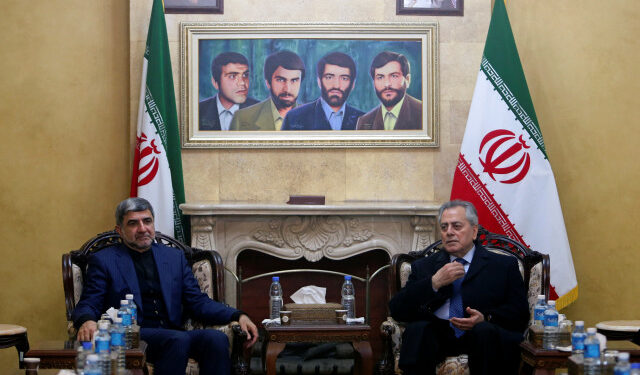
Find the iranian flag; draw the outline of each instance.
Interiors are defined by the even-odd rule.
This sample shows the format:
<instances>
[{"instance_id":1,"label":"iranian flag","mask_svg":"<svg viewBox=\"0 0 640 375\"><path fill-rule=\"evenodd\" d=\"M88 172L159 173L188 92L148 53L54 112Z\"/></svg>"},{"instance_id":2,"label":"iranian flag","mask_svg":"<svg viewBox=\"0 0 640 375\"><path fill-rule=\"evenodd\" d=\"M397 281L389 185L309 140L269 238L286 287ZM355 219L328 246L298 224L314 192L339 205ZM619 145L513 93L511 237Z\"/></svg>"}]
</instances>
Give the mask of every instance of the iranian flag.
<instances>
[{"instance_id":1,"label":"iranian flag","mask_svg":"<svg viewBox=\"0 0 640 375\"><path fill-rule=\"evenodd\" d=\"M154 208L156 230L174 237L181 241L185 241L182 216L178 206L185 201L178 125L170 56L162 0L154 0L143 62L141 91L138 117L136 146L135 151L131 187L131 196L146 198Z\"/></svg>"},{"instance_id":2,"label":"iranian flag","mask_svg":"<svg viewBox=\"0 0 640 375\"><path fill-rule=\"evenodd\" d=\"M554 177L522 68L503 0L496 0L459 157L454 176L451 199L462 199L472 202L478 210L480 223L489 231L506 235L541 253L549 254L551 269L551 299L556 300L558 308L564 308L578 297L577 281Z\"/></svg>"}]
</instances>

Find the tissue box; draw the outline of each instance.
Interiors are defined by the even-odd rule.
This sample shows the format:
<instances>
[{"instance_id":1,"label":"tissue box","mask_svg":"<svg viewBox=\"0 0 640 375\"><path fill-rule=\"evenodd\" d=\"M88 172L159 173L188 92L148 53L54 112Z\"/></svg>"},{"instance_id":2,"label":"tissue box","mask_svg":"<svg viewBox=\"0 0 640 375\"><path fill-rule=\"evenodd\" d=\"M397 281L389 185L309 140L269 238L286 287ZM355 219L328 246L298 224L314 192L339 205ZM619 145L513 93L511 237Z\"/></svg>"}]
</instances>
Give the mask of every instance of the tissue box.
<instances>
[{"instance_id":1,"label":"tissue box","mask_svg":"<svg viewBox=\"0 0 640 375\"><path fill-rule=\"evenodd\" d=\"M284 305L284 309L292 312L292 321L328 321L335 322L335 309L342 309L342 305L338 303L312 304L304 304L288 303Z\"/></svg>"}]
</instances>

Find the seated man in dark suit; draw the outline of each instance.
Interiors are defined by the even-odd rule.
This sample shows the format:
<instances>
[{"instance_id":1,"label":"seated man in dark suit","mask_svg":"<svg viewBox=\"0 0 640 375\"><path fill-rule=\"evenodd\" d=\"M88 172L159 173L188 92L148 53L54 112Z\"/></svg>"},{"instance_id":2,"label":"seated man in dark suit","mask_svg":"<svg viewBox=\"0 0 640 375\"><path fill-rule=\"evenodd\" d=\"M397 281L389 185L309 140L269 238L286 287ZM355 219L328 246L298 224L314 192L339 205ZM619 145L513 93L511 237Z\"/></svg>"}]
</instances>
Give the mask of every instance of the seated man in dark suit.
<instances>
[{"instance_id":1,"label":"seated man in dark suit","mask_svg":"<svg viewBox=\"0 0 640 375\"><path fill-rule=\"evenodd\" d=\"M354 130L358 119L364 112L346 104L347 99L355 84L356 66L352 58L343 53L333 52L321 58L317 65L317 79L318 85L321 90L321 97L315 101L290 110L287 114L282 125L282 130Z\"/></svg>"},{"instance_id":2,"label":"seated man in dark suit","mask_svg":"<svg viewBox=\"0 0 640 375\"><path fill-rule=\"evenodd\" d=\"M519 346L528 323L529 313L525 287L515 258L492 253L474 241L478 231L478 216L475 208L471 203L463 201L451 201L442 205L439 214L443 251L415 261L407 284L389 303L392 318L409 323L403 335L399 364L405 374L434 374L436 365L447 356L465 353L469 355L470 374L516 374L519 360Z\"/></svg>"},{"instance_id":3,"label":"seated man in dark suit","mask_svg":"<svg viewBox=\"0 0 640 375\"><path fill-rule=\"evenodd\" d=\"M206 294L202 293L182 251L153 242L155 235L153 210L149 202L141 198L129 198L120 203L116 210L116 230L121 237L123 243L102 250L92 255L89 260L85 286L80 300L73 313L72 319L78 331L78 341L90 341L96 330L96 321L110 307L118 308L127 293L132 293L138 308L138 323L141 327L139 338L147 343L147 360L154 364L154 375L169 375L184 374L188 358L194 358L199 362L200 374L230 374L229 342L226 335L220 331L210 329L182 330L183 312L210 324L224 324L237 319L243 331L247 332L250 346L257 340L257 328L246 314L210 299Z\"/></svg>"}]
</instances>

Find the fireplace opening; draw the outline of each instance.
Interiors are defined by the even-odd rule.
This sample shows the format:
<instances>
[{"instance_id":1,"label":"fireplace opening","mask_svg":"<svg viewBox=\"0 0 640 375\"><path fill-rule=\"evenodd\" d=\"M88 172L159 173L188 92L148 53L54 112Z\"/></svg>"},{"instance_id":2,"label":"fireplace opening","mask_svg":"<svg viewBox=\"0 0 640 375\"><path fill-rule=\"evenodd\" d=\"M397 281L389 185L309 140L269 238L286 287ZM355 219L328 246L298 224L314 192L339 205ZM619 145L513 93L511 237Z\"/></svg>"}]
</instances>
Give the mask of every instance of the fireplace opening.
<instances>
[{"instance_id":1,"label":"fireplace opening","mask_svg":"<svg viewBox=\"0 0 640 375\"><path fill-rule=\"evenodd\" d=\"M334 271L352 275L366 279L368 266L370 276L378 269L389 264L390 256L386 251L377 249L339 260L323 258L313 263L303 258L292 260L278 258L255 250L248 249L241 251L238 255L236 265L236 273L244 279L261 274L283 270L300 269L313 269ZM370 283L369 299L370 305L369 313L370 337L374 361L380 360L382 354L382 341L379 328L388 315L388 303L389 297L388 282L388 270L382 270ZM283 290L283 303L293 303L290 297L293 293L302 287L312 285L326 288L326 302L333 302L340 303L341 297L340 293L343 280L343 276L311 272L278 274ZM257 324L269 316L269 286L271 282L271 277L262 277L242 284L242 291L240 297L236 302L238 308L246 312ZM356 300L356 317L364 317L366 312L366 287L364 282L354 281ZM260 356L261 344L254 348L254 355ZM253 372L259 365L252 363L251 367ZM259 341L263 342L264 336ZM253 363L257 358L252 358Z\"/></svg>"}]
</instances>

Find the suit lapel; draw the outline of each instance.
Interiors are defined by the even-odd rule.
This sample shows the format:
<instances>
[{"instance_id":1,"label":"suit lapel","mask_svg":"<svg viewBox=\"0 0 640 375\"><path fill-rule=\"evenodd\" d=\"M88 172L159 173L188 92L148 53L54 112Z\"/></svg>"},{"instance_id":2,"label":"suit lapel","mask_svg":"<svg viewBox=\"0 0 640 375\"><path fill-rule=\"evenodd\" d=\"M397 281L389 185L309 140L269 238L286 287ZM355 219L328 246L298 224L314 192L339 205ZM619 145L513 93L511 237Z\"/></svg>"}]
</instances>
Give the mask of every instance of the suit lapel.
<instances>
[{"instance_id":1,"label":"suit lapel","mask_svg":"<svg viewBox=\"0 0 640 375\"><path fill-rule=\"evenodd\" d=\"M136 298L136 302L141 304L140 290L138 282L137 276L133 262L131 258L128 253L129 251L125 245L121 244L118 249L117 255L118 259L117 258L116 264L125 283L130 291Z\"/></svg>"},{"instance_id":2,"label":"suit lapel","mask_svg":"<svg viewBox=\"0 0 640 375\"><path fill-rule=\"evenodd\" d=\"M160 249L155 243L152 247L153 254L155 260L163 296L168 313L171 314L171 308L172 304L171 297L172 283L173 277L172 279L170 260Z\"/></svg>"},{"instance_id":3,"label":"suit lapel","mask_svg":"<svg viewBox=\"0 0 640 375\"><path fill-rule=\"evenodd\" d=\"M276 130L271 110L271 104L272 100L270 99L265 101L258 112L256 119L256 124L258 129L263 130Z\"/></svg>"},{"instance_id":4,"label":"suit lapel","mask_svg":"<svg viewBox=\"0 0 640 375\"><path fill-rule=\"evenodd\" d=\"M384 122L382 116L382 109L381 105L377 107L377 111L376 111L373 123L373 130L384 130Z\"/></svg>"},{"instance_id":5,"label":"suit lapel","mask_svg":"<svg viewBox=\"0 0 640 375\"><path fill-rule=\"evenodd\" d=\"M355 127L357 122L358 116L353 108L346 104L345 109L345 114L344 114L342 123L341 130L355 130Z\"/></svg>"},{"instance_id":6,"label":"suit lapel","mask_svg":"<svg viewBox=\"0 0 640 375\"><path fill-rule=\"evenodd\" d=\"M326 117L322 107L321 99L318 99L315 104L314 117L314 124L312 130L331 130L331 127Z\"/></svg>"},{"instance_id":7,"label":"suit lapel","mask_svg":"<svg viewBox=\"0 0 640 375\"><path fill-rule=\"evenodd\" d=\"M487 256L488 258L487 250L483 247L479 245L476 245L475 252L471 263L468 271L463 282L463 284L471 280L487 265L488 261Z\"/></svg>"}]
</instances>

